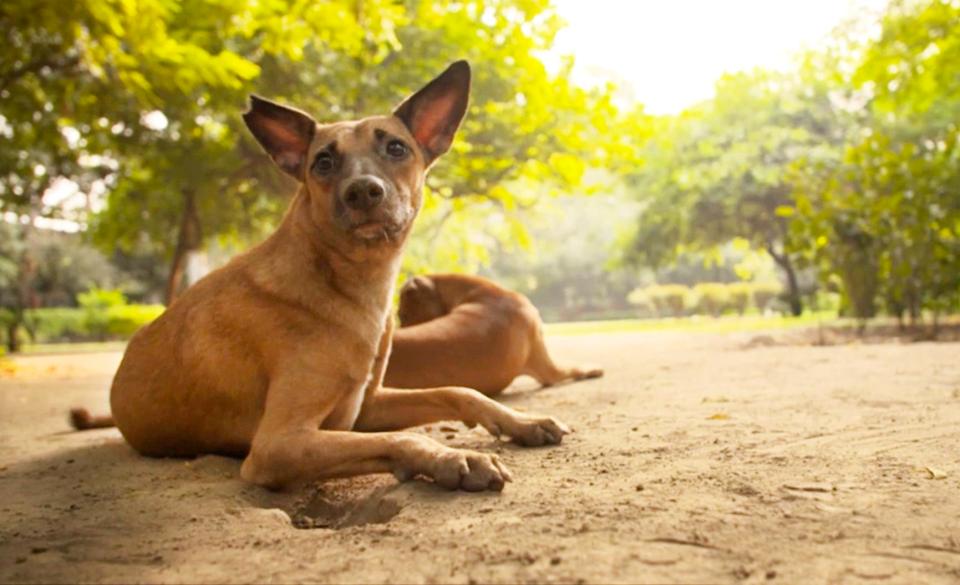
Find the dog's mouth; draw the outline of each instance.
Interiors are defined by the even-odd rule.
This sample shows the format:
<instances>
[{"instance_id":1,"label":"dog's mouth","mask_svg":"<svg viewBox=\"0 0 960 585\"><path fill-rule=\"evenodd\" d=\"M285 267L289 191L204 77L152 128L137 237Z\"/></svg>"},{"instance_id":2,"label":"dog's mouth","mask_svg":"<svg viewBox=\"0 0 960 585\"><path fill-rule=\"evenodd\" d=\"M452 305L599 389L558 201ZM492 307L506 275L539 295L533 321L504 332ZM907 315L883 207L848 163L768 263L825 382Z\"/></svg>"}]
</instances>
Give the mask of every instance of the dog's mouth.
<instances>
[{"instance_id":1,"label":"dog's mouth","mask_svg":"<svg viewBox=\"0 0 960 585\"><path fill-rule=\"evenodd\" d=\"M393 222L378 220L371 220L354 225L351 229L351 233L357 237L368 242L385 241L393 240L402 230L403 227Z\"/></svg>"}]
</instances>

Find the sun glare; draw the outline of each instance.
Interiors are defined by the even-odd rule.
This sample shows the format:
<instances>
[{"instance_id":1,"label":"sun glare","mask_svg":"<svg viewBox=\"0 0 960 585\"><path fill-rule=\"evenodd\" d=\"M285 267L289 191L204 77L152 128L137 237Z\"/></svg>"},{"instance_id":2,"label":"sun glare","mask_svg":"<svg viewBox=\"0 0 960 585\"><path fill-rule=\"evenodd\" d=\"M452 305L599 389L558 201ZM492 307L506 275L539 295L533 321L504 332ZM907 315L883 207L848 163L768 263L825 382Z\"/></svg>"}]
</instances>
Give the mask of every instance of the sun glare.
<instances>
[{"instance_id":1,"label":"sun glare","mask_svg":"<svg viewBox=\"0 0 960 585\"><path fill-rule=\"evenodd\" d=\"M793 56L806 47L814 47L835 27L848 18L866 11L881 11L887 0L713 0L676 0L668 2L648 0L557 0L557 11L568 24L557 36L554 55L573 55L576 59L575 76L578 83L588 85L613 81L621 85L627 97L643 104L649 113L675 113L697 102L711 97L715 80L724 73L761 67L781 69L788 66Z\"/></svg>"}]
</instances>

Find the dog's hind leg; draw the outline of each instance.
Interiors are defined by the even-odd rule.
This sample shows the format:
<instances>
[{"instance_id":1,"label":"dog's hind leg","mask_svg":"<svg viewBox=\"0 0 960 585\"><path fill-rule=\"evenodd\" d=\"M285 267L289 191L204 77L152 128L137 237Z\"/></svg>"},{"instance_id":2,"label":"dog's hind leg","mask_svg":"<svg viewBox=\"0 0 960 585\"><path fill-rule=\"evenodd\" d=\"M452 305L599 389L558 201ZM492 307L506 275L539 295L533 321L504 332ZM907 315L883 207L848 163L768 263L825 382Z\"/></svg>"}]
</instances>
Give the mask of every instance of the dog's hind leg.
<instances>
[{"instance_id":1,"label":"dog's hind leg","mask_svg":"<svg viewBox=\"0 0 960 585\"><path fill-rule=\"evenodd\" d=\"M569 432L568 427L552 417L534 415L518 412L491 399L475 390L461 387L445 387L432 389L410 390L380 389L364 404L354 428L360 431L382 431L402 429L433 422L459 420L471 427L479 424L495 436L507 435L518 444L529 446L560 443L563 436Z\"/></svg>"},{"instance_id":2,"label":"dog's hind leg","mask_svg":"<svg viewBox=\"0 0 960 585\"><path fill-rule=\"evenodd\" d=\"M566 381L576 381L603 376L603 369L595 366L561 367L555 364L549 354L542 333L542 329L539 328L533 336L528 360L522 371L523 374L530 375L544 386L551 386Z\"/></svg>"}]
</instances>

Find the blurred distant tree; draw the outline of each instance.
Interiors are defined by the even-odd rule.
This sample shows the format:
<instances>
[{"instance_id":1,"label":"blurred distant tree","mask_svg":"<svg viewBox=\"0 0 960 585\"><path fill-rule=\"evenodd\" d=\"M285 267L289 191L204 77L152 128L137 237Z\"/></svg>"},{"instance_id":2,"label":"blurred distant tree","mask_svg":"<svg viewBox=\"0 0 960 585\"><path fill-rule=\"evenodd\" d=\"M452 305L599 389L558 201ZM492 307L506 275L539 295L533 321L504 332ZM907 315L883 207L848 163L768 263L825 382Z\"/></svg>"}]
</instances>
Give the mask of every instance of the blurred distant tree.
<instances>
[{"instance_id":1,"label":"blurred distant tree","mask_svg":"<svg viewBox=\"0 0 960 585\"><path fill-rule=\"evenodd\" d=\"M795 256L785 245L790 220L779 211L793 202L793 188L787 172L792 162L824 144L836 144L844 137L828 95L795 75L759 71L726 75L716 84L716 97L674 118L661 120L652 140L643 148L645 165L629 179L644 206L630 256L641 263L654 266L673 261L684 251L715 249L736 237L745 239L756 248L766 250L783 272L788 303L794 315L803 311Z\"/></svg>"},{"instance_id":2,"label":"blurred distant tree","mask_svg":"<svg viewBox=\"0 0 960 585\"><path fill-rule=\"evenodd\" d=\"M8 237L20 240L15 294L5 304L14 316L14 330L20 324L24 310L40 301L30 294L38 263L26 245L37 217L65 215L63 199L44 198L56 181L72 181L82 194L114 184L116 169L125 168L124 147L150 131L143 116L176 95L186 104L197 87L237 88L257 74L257 68L225 47L204 47L201 40L213 34L210 24L227 24L233 8L247 3L239 0L180 3L163 0L140 0L120 3L86 0L65 3L54 0L10 0L0 4L0 21L5 39L0 52L0 130L9 145L0 150L0 210L24 219ZM177 23L191 22L192 30L177 29ZM70 217L84 221L85 212Z\"/></svg>"},{"instance_id":3,"label":"blurred distant tree","mask_svg":"<svg viewBox=\"0 0 960 585\"><path fill-rule=\"evenodd\" d=\"M862 48L858 65L843 78L836 91L859 97L866 103L866 116L858 132L837 157L808 162L795 168L801 188L796 201L797 216L792 226L792 247L817 261L825 277L835 275L840 278L851 313L863 319L873 316L881 299L888 311L902 318L906 312L915 323L925 308L936 314L960 308L960 131L956 123L960 105L960 7L943 1L893 2L883 18L881 37Z\"/></svg>"},{"instance_id":4,"label":"blurred distant tree","mask_svg":"<svg viewBox=\"0 0 960 585\"><path fill-rule=\"evenodd\" d=\"M574 196L558 198L536 209L526 212L524 221L532 236L533 246L530 252L519 252L509 245L495 246L491 264L483 271L499 282L528 296L538 308L545 320L577 320L592 316L608 317L631 310L626 295L640 284L641 275L633 268L610 265L610 259L615 256L619 236L635 211L635 203L617 194L586 197Z\"/></svg>"}]
</instances>

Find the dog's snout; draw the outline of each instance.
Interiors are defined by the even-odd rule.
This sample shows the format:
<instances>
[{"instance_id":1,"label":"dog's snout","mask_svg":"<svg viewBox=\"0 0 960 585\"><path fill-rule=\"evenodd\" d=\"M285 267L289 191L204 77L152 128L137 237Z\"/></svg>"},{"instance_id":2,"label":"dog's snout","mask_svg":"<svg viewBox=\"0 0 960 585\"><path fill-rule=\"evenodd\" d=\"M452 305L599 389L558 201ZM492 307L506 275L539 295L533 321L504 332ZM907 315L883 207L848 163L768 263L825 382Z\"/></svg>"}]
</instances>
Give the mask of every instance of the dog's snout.
<instances>
[{"instance_id":1,"label":"dog's snout","mask_svg":"<svg viewBox=\"0 0 960 585\"><path fill-rule=\"evenodd\" d=\"M386 190L383 182L375 177L369 176L356 179L349 184L345 190L342 198L345 205L351 209L359 211L363 211L371 209L377 206L383 201Z\"/></svg>"}]
</instances>

